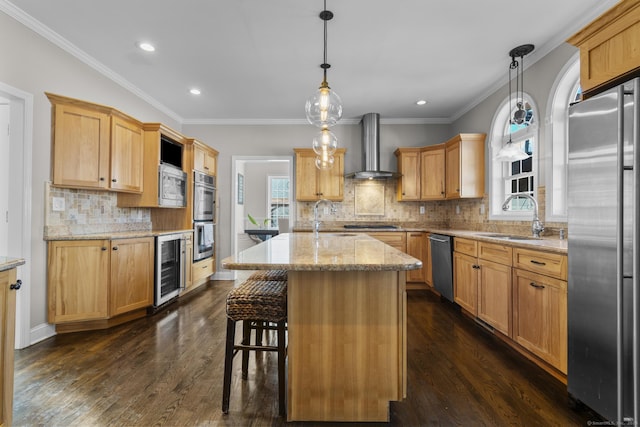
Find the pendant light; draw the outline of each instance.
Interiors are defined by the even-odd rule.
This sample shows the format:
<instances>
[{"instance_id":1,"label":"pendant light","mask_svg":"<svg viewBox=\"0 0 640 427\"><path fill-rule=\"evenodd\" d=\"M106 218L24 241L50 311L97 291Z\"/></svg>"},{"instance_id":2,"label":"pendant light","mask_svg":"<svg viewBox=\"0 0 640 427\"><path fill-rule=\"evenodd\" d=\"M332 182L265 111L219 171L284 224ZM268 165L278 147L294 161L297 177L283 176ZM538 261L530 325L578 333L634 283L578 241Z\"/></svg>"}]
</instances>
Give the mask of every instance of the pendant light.
<instances>
[{"instance_id":1,"label":"pendant light","mask_svg":"<svg viewBox=\"0 0 640 427\"><path fill-rule=\"evenodd\" d=\"M332 66L327 61L327 21L331 20L334 16L332 12L326 9L326 0L324 2L324 10L318 15L324 24L324 49L323 62L320 66L323 71L323 79L318 89L306 102L305 107L305 111L308 122L320 128L320 132L316 135L313 141L313 147L314 151L318 156L316 159L316 166L321 169L330 169L333 165L334 160L333 157L337 147L337 137L328 129L337 123L342 117L342 103L340 98L335 91L331 90L327 81L327 70Z\"/></svg>"},{"instance_id":2,"label":"pendant light","mask_svg":"<svg viewBox=\"0 0 640 427\"><path fill-rule=\"evenodd\" d=\"M526 104L524 98L524 56L532 52L535 46L531 44L525 44L512 49L509 53L511 60L509 67L508 82L509 100L508 104L509 112L509 140L498 152L495 158L496 161L512 162L526 159L529 155L512 142L512 125L515 124L519 125L524 123L526 119ZM516 71L516 109L512 118L511 113L512 106L511 101L511 83L512 79L511 74L512 69ZM520 56L520 63L515 59Z\"/></svg>"}]
</instances>

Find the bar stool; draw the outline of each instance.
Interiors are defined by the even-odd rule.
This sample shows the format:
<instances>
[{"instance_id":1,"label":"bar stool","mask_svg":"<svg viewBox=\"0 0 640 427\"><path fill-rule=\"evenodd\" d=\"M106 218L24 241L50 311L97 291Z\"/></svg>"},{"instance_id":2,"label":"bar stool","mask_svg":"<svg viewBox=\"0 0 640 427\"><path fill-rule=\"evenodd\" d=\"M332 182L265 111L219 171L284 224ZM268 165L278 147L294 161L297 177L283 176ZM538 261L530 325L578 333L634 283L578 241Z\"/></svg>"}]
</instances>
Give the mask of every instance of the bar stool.
<instances>
[{"instance_id":1,"label":"bar stool","mask_svg":"<svg viewBox=\"0 0 640 427\"><path fill-rule=\"evenodd\" d=\"M271 280L248 280L229 292L226 303L227 321L226 343L223 386L222 412L228 414L233 360L238 351L242 351L242 378L247 379L248 363L248 354L249 350L258 351L277 351L278 362L279 415L286 416L285 395L286 321L287 317L287 282ZM277 346L261 345L250 345L250 337L252 324L268 329L275 329L277 333ZM235 330L237 321L243 321L243 336L240 344L235 344ZM264 326L273 323L277 326Z\"/></svg>"},{"instance_id":2,"label":"bar stool","mask_svg":"<svg viewBox=\"0 0 640 427\"><path fill-rule=\"evenodd\" d=\"M265 280L269 281L273 280L278 281L287 281L288 275L287 270L261 270L253 273L247 278L247 281L252 280Z\"/></svg>"}]
</instances>

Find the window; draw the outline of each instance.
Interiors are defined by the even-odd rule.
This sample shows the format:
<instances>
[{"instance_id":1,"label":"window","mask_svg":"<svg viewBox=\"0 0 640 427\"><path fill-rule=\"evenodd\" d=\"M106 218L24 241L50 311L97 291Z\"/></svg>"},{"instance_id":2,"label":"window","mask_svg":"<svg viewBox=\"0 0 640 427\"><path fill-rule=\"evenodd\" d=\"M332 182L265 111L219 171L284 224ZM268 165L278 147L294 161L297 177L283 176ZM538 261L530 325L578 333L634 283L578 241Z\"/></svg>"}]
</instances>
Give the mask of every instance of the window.
<instances>
[{"instance_id":1,"label":"window","mask_svg":"<svg viewBox=\"0 0 640 427\"><path fill-rule=\"evenodd\" d=\"M536 189L538 184L537 173L537 167L538 149L537 144L538 132L537 115L535 106L529 97L525 95L525 121L520 124L512 123L511 118L516 110L515 105L509 105L509 99L505 99L496 113L493 120L490 141L490 154L493 159L500 148L510 140L512 144L526 153L528 157L522 160L511 162L502 162L494 160L489 161L491 181L490 186L490 219L513 220L531 219L533 204L530 199L517 196L522 195L536 196ZM502 204L510 196L516 196L510 202L508 211L502 211Z\"/></svg>"},{"instance_id":2,"label":"window","mask_svg":"<svg viewBox=\"0 0 640 427\"><path fill-rule=\"evenodd\" d=\"M579 53L576 53L567 63L560 72L552 88L549 98L549 104L546 110L551 112L549 119L551 126L546 143L545 152L549 153L545 164L546 196L546 221L567 222L567 172L568 150L568 108L570 104L579 100L582 93L579 83L580 64L579 59Z\"/></svg>"},{"instance_id":3,"label":"window","mask_svg":"<svg viewBox=\"0 0 640 427\"><path fill-rule=\"evenodd\" d=\"M289 219L290 182L289 177L268 176L268 210L270 214L271 227L278 227L279 218Z\"/></svg>"}]
</instances>

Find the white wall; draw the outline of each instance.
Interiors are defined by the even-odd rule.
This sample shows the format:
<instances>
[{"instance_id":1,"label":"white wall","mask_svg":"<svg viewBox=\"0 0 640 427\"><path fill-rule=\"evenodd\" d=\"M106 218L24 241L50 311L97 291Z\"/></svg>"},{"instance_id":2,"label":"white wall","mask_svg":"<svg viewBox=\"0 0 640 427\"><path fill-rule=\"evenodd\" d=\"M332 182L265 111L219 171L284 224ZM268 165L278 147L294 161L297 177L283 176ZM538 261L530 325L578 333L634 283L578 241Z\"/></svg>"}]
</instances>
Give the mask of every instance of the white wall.
<instances>
[{"instance_id":1,"label":"white wall","mask_svg":"<svg viewBox=\"0 0 640 427\"><path fill-rule=\"evenodd\" d=\"M10 113L9 100L0 97L0 254L8 254L8 225L7 221L9 193L9 167L10 151L8 129Z\"/></svg>"},{"instance_id":2,"label":"white wall","mask_svg":"<svg viewBox=\"0 0 640 427\"><path fill-rule=\"evenodd\" d=\"M33 148L32 177L32 219L31 230L32 234L31 265L23 267L31 270L31 283L25 283L31 294L30 326L32 330L46 322L46 245L42 238L44 227L44 182L50 179L51 143L51 106L44 92L51 92L114 107L143 121L154 122L162 122L180 131L180 124L139 98L36 34L0 11L0 55L2 66L0 66L0 82L33 95Z\"/></svg>"}]
</instances>

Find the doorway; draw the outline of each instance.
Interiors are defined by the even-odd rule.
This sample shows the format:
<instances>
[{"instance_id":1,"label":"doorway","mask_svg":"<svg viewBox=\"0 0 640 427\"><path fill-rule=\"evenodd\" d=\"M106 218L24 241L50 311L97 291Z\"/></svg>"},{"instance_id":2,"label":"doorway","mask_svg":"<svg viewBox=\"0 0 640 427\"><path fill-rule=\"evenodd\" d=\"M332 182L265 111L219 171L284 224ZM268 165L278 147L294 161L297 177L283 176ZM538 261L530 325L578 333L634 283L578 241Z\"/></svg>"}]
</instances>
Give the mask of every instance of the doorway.
<instances>
[{"instance_id":1,"label":"doorway","mask_svg":"<svg viewBox=\"0 0 640 427\"><path fill-rule=\"evenodd\" d=\"M16 348L23 348L31 345L30 315L31 261L31 243L32 157L33 101L33 95L0 82L0 135L0 159L4 159L0 163L0 241L0 255L25 259L26 264L18 268L18 274L24 285L16 296ZM20 190L22 191L9 191L8 189Z\"/></svg>"},{"instance_id":2,"label":"doorway","mask_svg":"<svg viewBox=\"0 0 640 427\"><path fill-rule=\"evenodd\" d=\"M295 211L294 200L291 190L293 186L293 156L232 156L233 194L231 198L231 248L233 254L257 244L243 231L248 228L278 228L278 224L292 223L292 215Z\"/></svg>"}]
</instances>

